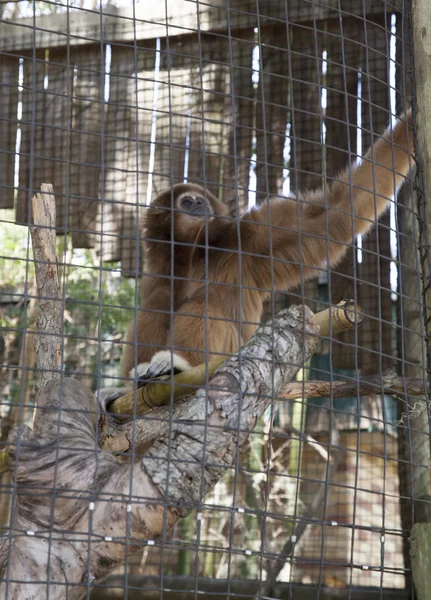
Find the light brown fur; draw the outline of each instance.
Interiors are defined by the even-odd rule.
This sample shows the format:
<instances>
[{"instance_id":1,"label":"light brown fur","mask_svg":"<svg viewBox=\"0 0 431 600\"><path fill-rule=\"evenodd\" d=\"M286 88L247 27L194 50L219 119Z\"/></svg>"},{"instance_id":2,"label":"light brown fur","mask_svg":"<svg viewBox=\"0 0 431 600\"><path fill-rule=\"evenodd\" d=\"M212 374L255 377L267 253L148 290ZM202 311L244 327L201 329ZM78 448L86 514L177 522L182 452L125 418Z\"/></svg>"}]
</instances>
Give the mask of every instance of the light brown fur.
<instances>
[{"instance_id":1,"label":"light brown fur","mask_svg":"<svg viewBox=\"0 0 431 600\"><path fill-rule=\"evenodd\" d=\"M367 232L386 208L409 172L413 150L412 116L408 113L408 128L404 117L397 122L393 131L387 130L368 152L360 164L346 169L335 181L327 185L326 200L322 191L304 192L297 201L282 199L270 201L244 215L239 221L227 218L225 206L211 194L196 185L179 184L158 197L147 212L144 227L146 268L142 283L142 305L137 314L137 321L130 324L122 366L122 375L127 376L135 365L149 361L159 350L170 350L185 359L192 365L197 365L221 354L231 354L250 338L260 323L263 301L271 292L292 289L303 279L314 278L327 262L334 266L341 260L355 236ZM177 212L177 198L186 191L205 196L216 216L209 219Z\"/></svg>"}]
</instances>

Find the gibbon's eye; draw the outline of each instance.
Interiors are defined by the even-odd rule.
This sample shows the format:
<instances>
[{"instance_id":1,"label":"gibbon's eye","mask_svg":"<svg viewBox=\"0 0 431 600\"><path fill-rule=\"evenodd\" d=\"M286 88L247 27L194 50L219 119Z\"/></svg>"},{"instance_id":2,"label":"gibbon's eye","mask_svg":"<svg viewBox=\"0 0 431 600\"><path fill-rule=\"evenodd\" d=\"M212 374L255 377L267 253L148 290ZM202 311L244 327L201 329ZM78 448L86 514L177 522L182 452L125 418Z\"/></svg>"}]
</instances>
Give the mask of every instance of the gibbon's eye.
<instances>
[{"instance_id":1,"label":"gibbon's eye","mask_svg":"<svg viewBox=\"0 0 431 600\"><path fill-rule=\"evenodd\" d=\"M181 198L181 208L182 208L188 211L192 206L194 204L194 200L192 197L188 196Z\"/></svg>"},{"instance_id":2,"label":"gibbon's eye","mask_svg":"<svg viewBox=\"0 0 431 600\"><path fill-rule=\"evenodd\" d=\"M184 196L181 200L180 206L184 210L194 215L200 215L205 214L208 210L207 204L204 198L199 196L195 197L188 196Z\"/></svg>"}]
</instances>

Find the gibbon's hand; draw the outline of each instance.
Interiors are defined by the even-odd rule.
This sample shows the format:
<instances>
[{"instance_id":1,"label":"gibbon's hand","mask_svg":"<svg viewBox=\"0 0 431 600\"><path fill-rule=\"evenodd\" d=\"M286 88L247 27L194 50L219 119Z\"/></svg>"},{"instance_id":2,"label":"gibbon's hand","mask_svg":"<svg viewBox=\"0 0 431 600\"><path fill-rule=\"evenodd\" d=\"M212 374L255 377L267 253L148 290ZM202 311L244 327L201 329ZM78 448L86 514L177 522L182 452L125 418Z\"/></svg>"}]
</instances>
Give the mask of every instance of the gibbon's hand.
<instances>
[{"instance_id":1,"label":"gibbon's hand","mask_svg":"<svg viewBox=\"0 0 431 600\"><path fill-rule=\"evenodd\" d=\"M142 363L130 372L130 377L137 377L137 387L141 387L151 380L163 377L170 377L190 368L192 367L185 359L169 351L160 351L153 356L150 363Z\"/></svg>"}]
</instances>

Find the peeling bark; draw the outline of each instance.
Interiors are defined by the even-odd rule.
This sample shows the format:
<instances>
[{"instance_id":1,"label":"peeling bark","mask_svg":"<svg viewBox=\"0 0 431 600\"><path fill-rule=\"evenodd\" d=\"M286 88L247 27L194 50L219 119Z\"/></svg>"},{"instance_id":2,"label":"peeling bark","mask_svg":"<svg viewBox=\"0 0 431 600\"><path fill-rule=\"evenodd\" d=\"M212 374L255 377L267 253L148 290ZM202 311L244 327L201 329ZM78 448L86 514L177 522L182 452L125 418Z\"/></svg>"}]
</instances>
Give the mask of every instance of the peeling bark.
<instances>
[{"instance_id":1,"label":"peeling bark","mask_svg":"<svg viewBox=\"0 0 431 600\"><path fill-rule=\"evenodd\" d=\"M16 477L16 509L10 532L0 549L0 564L4 569L4 580L0 587L0 596L12 599L63 599L74 600L85 596L88 585L104 578L132 552L163 533L200 503L221 477L236 464L238 453L264 411L314 352L318 339L312 313L301 307L292 307L261 328L241 350L218 369L207 388L170 408L163 407L151 414L158 439L141 461L131 465L123 464L108 452L99 448L99 429L100 409L94 396L76 380L59 378L47 383L39 393L34 427L12 432L9 439L9 467ZM140 429L146 418L130 423L127 433L136 445L141 442ZM105 412L102 416L102 432L114 421Z\"/></svg>"},{"instance_id":2,"label":"peeling bark","mask_svg":"<svg viewBox=\"0 0 431 600\"><path fill-rule=\"evenodd\" d=\"M52 184L42 184L40 193L32 198L32 211L34 227L30 227L35 265L35 271L37 287L37 295L39 299L39 309L37 321L37 334L34 339L37 366L36 383L37 390L41 389L47 381L58 376L61 359L60 354L61 329L63 321L63 303L60 297L56 253L56 210L54 193Z\"/></svg>"}]
</instances>

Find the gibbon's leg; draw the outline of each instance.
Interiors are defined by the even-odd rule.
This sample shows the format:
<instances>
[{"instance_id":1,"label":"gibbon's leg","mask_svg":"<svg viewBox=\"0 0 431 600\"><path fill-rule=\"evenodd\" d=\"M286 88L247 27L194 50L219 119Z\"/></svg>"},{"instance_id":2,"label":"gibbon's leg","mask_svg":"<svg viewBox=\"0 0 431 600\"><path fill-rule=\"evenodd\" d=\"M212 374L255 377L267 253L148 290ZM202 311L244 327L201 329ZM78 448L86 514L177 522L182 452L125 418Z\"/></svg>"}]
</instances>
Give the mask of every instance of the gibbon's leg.
<instances>
[{"instance_id":1,"label":"gibbon's leg","mask_svg":"<svg viewBox=\"0 0 431 600\"><path fill-rule=\"evenodd\" d=\"M159 347L163 349L169 329L171 318L169 311L170 305L170 290L159 285L155 288L153 293L149 293L144 303L144 308L153 310L139 310L136 316L136 326L134 319L130 324L126 336L127 344L122 354L120 372L122 377L134 378L145 372L150 364L151 358ZM97 389L96 394L102 404L107 408L111 402L132 390L128 383L128 387L113 387ZM135 368L135 345L137 354L137 364ZM135 330L137 340L135 344Z\"/></svg>"},{"instance_id":2,"label":"gibbon's leg","mask_svg":"<svg viewBox=\"0 0 431 600\"><path fill-rule=\"evenodd\" d=\"M142 306L137 313L135 326L135 319L130 323L126 337L128 343L123 352L120 371L122 376L132 378L145 372L154 354L164 347L171 323L171 303L170 284L164 286L157 285L145 298ZM136 347L136 361L135 358L135 345Z\"/></svg>"},{"instance_id":3,"label":"gibbon's leg","mask_svg":"<svg viewBox=\"0 0 431 600\"><path fill-rule=\"evenodd\" d=\"M175 314L172 325L172 330L165 344L172 349L159 351L152 357L151 362L145 373L140 373L139 382L143 383L148 380L165 375L169 375L177 373L198 365L223 354L227 357L236 351L241 343L238 333L237 322L229 320L226 299L228 293L225 288L223 301L220 293L208 290L208 299L205 298L205 290L199 290L187 301L183 304Z\"/></svg>"}]
</instances>

